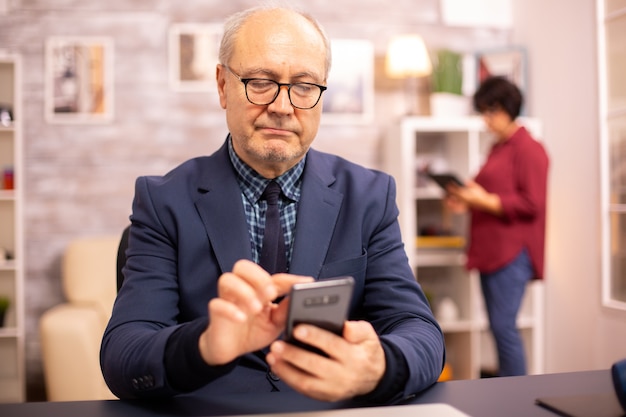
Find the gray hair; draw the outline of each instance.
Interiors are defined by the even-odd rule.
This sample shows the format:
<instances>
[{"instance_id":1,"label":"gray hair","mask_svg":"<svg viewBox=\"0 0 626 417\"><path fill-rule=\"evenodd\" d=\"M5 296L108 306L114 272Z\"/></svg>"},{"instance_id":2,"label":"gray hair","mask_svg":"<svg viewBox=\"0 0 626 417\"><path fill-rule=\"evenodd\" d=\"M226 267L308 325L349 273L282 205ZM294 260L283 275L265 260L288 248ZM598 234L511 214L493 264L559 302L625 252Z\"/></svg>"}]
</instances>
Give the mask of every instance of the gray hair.
<instances>
[{"instance_id":1,"label":"gray hair","mask_svg":"<svg viewBox=\"0 0 626 417\"><path fill-rule=\"evenodd\" d=\"M247 9L236 13L227 18L224 24L224 28L219 51L219 62L223 65L227 65L234 52L236 37L243 24L252 16L260 12L274 10L285 10L293 12L300 15L310 22L320 34L324 42L326 52L325 63L325 78L327 80L332 61L330 41L325 31L321 25L314 17L307 13L296 10L288 6L281 6L268 4Z\"/></svg>"}]
</instances>

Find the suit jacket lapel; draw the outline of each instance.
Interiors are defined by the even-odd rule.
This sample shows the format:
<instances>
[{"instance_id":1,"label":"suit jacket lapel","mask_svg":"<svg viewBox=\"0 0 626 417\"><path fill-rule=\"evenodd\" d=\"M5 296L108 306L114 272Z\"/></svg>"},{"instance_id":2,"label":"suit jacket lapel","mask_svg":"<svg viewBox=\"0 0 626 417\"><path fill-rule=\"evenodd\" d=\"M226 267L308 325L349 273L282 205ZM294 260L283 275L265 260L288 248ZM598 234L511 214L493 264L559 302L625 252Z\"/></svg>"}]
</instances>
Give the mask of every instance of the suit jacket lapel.
<instances>
[{"instance_id":1,"label":"suit jacket lapel","mask_svg":"<svg viewBox=\"0 0 626 417\"><path fill-rule=\"evenodd\" d=\"M195 203L220 267L223 272L231 271L235 262L240 259L252 259L250 239L239 186L232 166L228 157L227 145L225 143L216 153L209 157L209 161L202 167L203 171L200 176L198 189L199 195Z\"/></svg>"},{"instance_id":2,"label":"suit jacket lapel","mask_svg":"<svg viewBox=\"0 0 626 417\"><path fill-rule=\"evenodd\" d=\"M218 262L222 271L231 271L235 262L240 259L252 259L250 239L238 182L228 156L227 144L224 144L202 167L198 188L198 198L195 203ZM299 204L292 256L289 273L318 277L320 273L328 250L343 198L342 194L330 188L335 179L325 162L316 151L310 149L303 175L301 199Z\"/></svg>"},{"instance_id":3,"label":"suit jacket lapel","mask_svg":"<svg viewBox=\"0 0 626 417\"><path fill-rule=\"evenodd\" d=\"M301 199L299 204L292 256L289 272L295 274L317 277L320 273L326 257L343 198L342 194L330 188L335 179L325 162L316 151L310 150L308 154L305 169L303 176Z\"/></svg>"}]
</instances>

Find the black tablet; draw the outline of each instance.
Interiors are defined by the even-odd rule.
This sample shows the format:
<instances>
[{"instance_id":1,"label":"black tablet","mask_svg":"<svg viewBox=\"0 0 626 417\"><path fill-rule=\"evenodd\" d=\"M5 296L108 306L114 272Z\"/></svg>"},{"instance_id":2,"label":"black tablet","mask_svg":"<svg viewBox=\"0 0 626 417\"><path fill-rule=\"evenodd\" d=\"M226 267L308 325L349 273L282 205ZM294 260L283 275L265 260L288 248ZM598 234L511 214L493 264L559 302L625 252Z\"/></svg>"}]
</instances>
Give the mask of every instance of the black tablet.
<instances>
[{"instance_id":1,"label":"black tablet","mask_svg":"<svg viewBox=\"0 0 626 417\"><path fill-rule=\"evenodd\" d=\"M443 173L439 174L427 173L428 177L435 181L439 186L445 190L448 184L452 183L459 186L464 186L464 184L455 174L449 173Z\"/></svg>"}]
</instances>

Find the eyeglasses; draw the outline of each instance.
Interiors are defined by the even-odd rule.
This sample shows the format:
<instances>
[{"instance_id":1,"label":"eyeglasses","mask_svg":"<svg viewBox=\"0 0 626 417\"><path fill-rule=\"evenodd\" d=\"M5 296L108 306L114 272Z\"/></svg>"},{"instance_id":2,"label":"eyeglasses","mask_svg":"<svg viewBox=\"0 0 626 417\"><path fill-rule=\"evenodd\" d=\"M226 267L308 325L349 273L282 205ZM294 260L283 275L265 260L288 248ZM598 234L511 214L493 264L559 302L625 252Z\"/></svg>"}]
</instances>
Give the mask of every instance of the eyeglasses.
<instances>
[{"instance_id":1,"label":"eyeglasses","mask_svg":"<svg viewBox=\"0 0 626 417\"><path fill-rule=\"evenodd\" d=\"M291 104L294 108L303 109L310 109L316 106L320 99L322 94L327 88L326 86L306 82L292 83L279 83L273 80L261 78L242 78L229 67L223 64L226 69L243 83L247 99L251 103L257 105L268 105L274 102L280 93L280 88L284 86L288 87L288 96Z\"/></svg>"}]
</instances>

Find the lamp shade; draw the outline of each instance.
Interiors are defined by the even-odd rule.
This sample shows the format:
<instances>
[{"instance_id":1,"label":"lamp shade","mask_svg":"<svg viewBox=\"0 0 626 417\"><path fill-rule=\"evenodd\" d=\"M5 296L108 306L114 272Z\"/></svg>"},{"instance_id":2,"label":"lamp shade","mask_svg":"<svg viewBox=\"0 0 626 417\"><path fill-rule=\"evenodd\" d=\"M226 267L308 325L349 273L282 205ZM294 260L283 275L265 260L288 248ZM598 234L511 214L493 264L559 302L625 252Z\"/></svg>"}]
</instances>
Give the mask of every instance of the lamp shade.
<instances>
[{"instance_id":1,"label":"lamp shade","mask_svg":"<svg viewBox=\"0 0 626 417\"><path fill-rule=\"evenodd\" d=\"M432 67L428 52L421 36L417 35L402 35L394 38L390 41L387 51L385 65L385 71L388 77L393 78L400 78L417 77L429 75L432 71Z\"/></svg>"}]
</instances>

